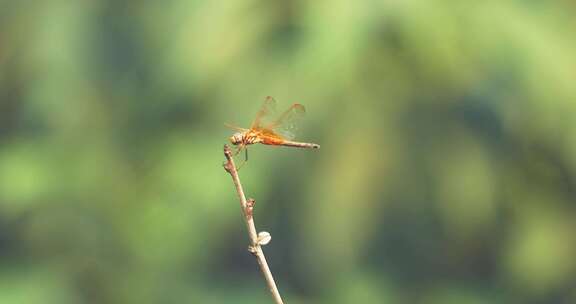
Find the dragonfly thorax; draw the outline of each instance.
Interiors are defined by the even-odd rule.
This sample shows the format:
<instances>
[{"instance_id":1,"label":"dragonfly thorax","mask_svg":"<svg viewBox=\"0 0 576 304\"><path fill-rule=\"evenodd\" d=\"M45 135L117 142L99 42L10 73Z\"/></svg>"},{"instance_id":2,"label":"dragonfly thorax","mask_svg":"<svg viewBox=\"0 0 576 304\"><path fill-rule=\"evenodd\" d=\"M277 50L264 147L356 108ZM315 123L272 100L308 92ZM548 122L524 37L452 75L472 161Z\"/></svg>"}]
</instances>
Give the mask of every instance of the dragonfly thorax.
<instances>
[{"instance_id":1,"label":"dragonfly thorax","mask_svg":"<svg viewBox=\"0 0 576 304\"><path fill-rule=\"evenodd\" d=\"M230 142L234 145L249 145L261 142L262 140L260 137L260 132L256 132L252 130L247 130L249 131L234 133L229 139Z\"/></svg>"}]
</instances>

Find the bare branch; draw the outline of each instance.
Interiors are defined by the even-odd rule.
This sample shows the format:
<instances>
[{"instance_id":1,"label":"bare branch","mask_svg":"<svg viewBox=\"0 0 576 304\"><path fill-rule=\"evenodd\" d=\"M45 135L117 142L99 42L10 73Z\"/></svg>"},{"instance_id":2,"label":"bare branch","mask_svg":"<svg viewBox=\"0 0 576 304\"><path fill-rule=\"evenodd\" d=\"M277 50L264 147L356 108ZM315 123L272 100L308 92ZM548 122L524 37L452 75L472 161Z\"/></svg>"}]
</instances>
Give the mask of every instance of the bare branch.
<instances>
[{"instance_id":1,"label":"bare branch","mask_svg":"<svg viewBox=\"0 0 576 304\"><path fill-rule=\"evenodd\" d=\"M255 256L262 272L266 280L269 289L274 299L276 304L283 304L283 302L274 280L273 276L270 270L261 246L262 242L262 237L259 238L255 225L253 217L253 209L256 202L252 199L247 200L239 179L238 172L233 159L233 154L228 145L224 145L224 153L227 160L223 168L231 175L238 195L239 196L241 208L250 239L249 251ZM269 233L267 236L269 242Z\"/></svg>"}]
</instances>

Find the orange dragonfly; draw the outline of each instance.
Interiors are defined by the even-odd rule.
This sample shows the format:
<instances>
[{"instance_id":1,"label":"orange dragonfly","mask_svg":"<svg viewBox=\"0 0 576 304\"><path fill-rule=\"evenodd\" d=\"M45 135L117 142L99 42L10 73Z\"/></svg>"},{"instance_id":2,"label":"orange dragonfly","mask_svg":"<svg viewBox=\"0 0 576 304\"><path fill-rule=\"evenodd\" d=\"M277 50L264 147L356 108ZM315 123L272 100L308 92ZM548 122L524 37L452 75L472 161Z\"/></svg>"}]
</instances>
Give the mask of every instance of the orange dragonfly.
<instances>
[{"instance_id":1,"label":"orange dragonfly","mask_svg":"<svg viewBox=\"0 0 576 304\"><path fill-rule=\"evenodd\" d=\"M230 142L238 147L235 156L244 149L246 152L246 162L248 158L246 146L253 144L259 143L267 145L286 146L301 148L308 148L317 149L321 146L317 144L292 141L297 126L297 122L304 116L305 112L304 106L298 103L294 103L285 111L274 120L271 119L276 115L276 100L268 95L265 100L255 119L249 129L241 128L226 124L226 126L238 131L229 138Z\"/></svg>"}]
</instances>

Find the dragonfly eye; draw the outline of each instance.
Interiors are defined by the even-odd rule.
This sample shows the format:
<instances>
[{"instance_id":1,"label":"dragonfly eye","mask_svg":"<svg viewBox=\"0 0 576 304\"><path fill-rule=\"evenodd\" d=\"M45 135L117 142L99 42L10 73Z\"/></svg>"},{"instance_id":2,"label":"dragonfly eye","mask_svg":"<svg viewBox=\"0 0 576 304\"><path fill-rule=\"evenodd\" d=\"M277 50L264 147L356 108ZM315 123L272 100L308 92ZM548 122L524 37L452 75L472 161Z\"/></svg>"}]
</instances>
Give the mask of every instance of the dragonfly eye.
<instances>
[{"instance_id":1,"label":"dragonfly eye","mask_svg":"<svg viewBox=\"0 0 576 304\"><path fill-rule=\"evenodd\" d=\"M236 133L230 137L229 138L230 143L234 145L238 145L242 140L242 136L240 134Z\"/></svg>"}]
</instances>

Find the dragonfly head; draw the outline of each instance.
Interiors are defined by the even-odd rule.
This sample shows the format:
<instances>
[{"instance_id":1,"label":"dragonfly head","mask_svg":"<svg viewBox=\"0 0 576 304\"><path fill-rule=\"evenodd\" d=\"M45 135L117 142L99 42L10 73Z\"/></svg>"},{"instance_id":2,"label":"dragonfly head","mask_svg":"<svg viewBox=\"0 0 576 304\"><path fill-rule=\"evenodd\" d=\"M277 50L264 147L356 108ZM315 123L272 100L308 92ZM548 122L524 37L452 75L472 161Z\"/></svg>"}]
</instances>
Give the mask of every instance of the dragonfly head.
<instances>
[{"instance_id":1,"label":"dragonfly head","mask_svg":"<svg viewBox=\"0 0 576 304\"><path fill-rule=\"evenodd\" d=\"M243 134L240 132L236 132L238 133L235 133L230 137L229 138L230 143L234 145L236 145L240 144L243 140Z\"/></svg>"}]
</instances>

